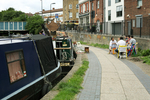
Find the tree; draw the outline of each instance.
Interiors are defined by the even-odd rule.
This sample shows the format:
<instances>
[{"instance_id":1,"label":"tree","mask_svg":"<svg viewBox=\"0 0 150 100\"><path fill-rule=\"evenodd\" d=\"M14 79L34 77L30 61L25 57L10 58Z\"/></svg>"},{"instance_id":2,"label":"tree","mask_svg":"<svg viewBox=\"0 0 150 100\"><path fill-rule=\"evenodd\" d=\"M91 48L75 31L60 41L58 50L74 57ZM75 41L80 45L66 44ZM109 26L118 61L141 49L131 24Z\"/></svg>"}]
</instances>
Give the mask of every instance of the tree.
<instances>
[{"instance_id":1,"label":"tree","mask_svg":"<svg viewBox=\"0 0 150 100\"><path fill-rule=\"evenodd\" d=\"M26 21L28 17L28 15L22 14L18 17L14 17L11 21Z\"/></svg>"},{"instance_id":2,"label":"tree","mask_svg":"<svg viewBox=\"0 0 150 100\"><path fill-rule=\"evenodd\" d=\"M11 7L10 8L9 7L7 11L15 11L15 9Z\"/></svg>"},{"instance_id":3,"label":"tree","mask_svg":"<svg viewBox=\"0 0 150 100\"><path fill-rule=\"evenodd\" d=\"M15 9L10 7L10 8L1 12L0 13L0 21L10 21L15 18L19 17L21 15L26 13L19 11L15 11Z\"/></svg>"},{"instance_id":4,"label":"tree","mask_svg":"<svg viewBox=\"0 0 150 100\"><path fill-rule=\"evenodd\" d=\"M44 24L44 21L41 16L37 15L33 15L35 16L30 17L27 19L27 23L25 28L30 32L28 33L37 34L42 30L42 24Z\"/></svg>"}]
</instances>

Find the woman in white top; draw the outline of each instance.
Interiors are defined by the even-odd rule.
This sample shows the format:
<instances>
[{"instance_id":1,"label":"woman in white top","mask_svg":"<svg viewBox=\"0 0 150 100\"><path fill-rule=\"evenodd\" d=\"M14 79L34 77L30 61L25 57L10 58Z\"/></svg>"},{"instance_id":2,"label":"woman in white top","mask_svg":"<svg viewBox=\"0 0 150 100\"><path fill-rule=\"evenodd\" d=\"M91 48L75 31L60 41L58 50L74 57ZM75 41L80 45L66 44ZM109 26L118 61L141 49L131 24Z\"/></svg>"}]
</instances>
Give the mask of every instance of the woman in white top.
<instances>
[{"instance_id":1,"label":"woman in white top","mask_svg":"<svg viewBox=\"0 0 150 100\"><path fill-rule=\"evenodd\" d=\"M111 40L109 46L109 55L110 53L113 48L116 48L117 44L117 41L113 39L115 38L111 37Z\"/></svg>"}]
</instances>

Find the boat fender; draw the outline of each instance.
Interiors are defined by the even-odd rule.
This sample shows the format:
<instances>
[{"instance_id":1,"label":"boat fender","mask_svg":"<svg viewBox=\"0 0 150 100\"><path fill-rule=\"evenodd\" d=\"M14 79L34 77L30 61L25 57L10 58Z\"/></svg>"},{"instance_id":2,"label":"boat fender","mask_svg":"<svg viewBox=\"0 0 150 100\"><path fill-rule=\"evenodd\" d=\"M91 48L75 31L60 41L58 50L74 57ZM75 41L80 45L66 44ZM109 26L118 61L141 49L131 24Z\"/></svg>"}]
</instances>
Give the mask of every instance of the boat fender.
<instances>
[{"instance_id":1,"label":"boat fender","mask_svg":"<svg viewBox=\"0 0 150 100\"><path fill-rule=\"evenodd\" d=\"M42 96L46 95L51 89L52 87L53 86L47 83L45 84L44 85L42 89Z\"/></svg>"}]
</instances>

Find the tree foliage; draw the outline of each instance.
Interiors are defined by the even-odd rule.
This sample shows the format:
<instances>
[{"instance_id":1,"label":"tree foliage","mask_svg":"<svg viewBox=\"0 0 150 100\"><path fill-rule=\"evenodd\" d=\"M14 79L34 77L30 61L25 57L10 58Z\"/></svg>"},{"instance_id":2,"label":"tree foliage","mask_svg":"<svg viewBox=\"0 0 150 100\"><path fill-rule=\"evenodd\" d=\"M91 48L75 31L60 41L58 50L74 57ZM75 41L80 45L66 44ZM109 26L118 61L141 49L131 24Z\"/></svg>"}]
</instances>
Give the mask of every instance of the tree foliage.
<instances>
[{"instance_id":1,"label":"tree foliage","mask_svg":"<svg viewBox=\"0 0 150 100\"><path fill-rule=\"evenodd\" d=\"M10 21L14 18L16 18L21 17L19 16L26 13L19 11L15 11L15 9L14 8L10 8L1 12L0 13L0 21Z\"/></svg>"},{"instance_id":2,"label":"tree foliage","mask_svg":"<svg viewBox=\"0 0 150 100\"><path fill-rule=\"evenodd\" d=\"M41 31L42 30L42 26L41 26L44 22L41 16L37 15L35 15L33 16L28 18L27 20L27 24L25 28L30 31L29 32L29 33L38 34L40 30Z\"/></svg>"},{"instance_id":3,"label":"tree foliage","mask_svg":"<svg viewBox=\"0 0 150 100\"><path fill-rule=\"evenodd\" d=\"M41 32L42 28L41 26L44 22L41 16L37 15L35 15L31 17L30 17L23 12L19 11L17 11L13 8L9 7L11 8L9 8L6 10L1 11L0 14L0 21L27 21L27 24L25 28L30 32L28 33L37 34L39 33L40 30Z\"/></svg>"}]
</instances>

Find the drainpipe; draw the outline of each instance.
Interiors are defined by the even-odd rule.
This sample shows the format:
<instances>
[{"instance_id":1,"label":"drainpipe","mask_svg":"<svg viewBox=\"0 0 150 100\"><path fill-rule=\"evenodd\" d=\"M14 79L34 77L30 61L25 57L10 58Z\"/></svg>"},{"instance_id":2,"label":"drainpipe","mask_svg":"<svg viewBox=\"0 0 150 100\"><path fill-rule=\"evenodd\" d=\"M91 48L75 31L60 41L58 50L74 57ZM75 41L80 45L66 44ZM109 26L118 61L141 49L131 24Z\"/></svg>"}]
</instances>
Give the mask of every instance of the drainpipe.
<instances>
[{"instance_id":1,"label":"drainpipe","mask_svg":"<svg viewBox=\"0 0 150 100\"><path fill-rule=\"evenodd\" d=\"M105 19L106 21L105 14L105 9L106 11L105 4L105 0L103 0L103 19L104 29L103 27L104 31L103 31L105 34Z\"/></svg>"}]
</instances>

